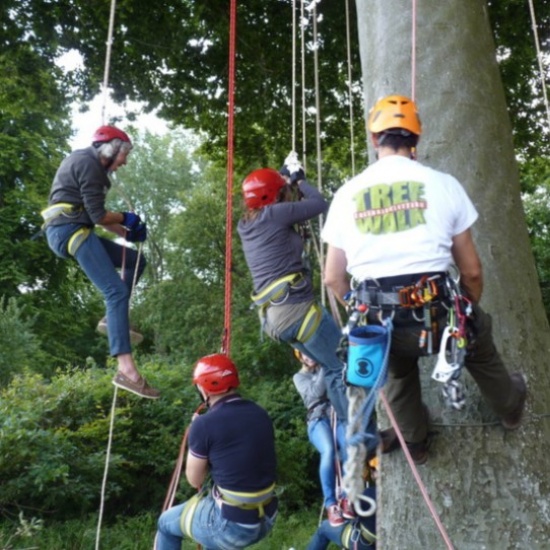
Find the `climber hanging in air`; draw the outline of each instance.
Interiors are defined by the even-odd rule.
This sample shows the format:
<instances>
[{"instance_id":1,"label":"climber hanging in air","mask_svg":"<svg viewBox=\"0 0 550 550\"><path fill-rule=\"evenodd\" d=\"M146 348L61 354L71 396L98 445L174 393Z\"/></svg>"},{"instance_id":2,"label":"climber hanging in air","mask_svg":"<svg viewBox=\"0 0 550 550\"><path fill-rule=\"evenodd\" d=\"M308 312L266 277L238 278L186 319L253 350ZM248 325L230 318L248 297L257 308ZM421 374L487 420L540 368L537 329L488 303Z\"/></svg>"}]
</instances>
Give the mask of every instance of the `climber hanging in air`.
<instances>
[{"instance_id":1,"label":"climber hanging in air","mask_svg":"<svg viewBox=\"0 0 550 550\"><path fill-rule=\"evenodd\" d=\"M92 136L92 146L74 151L63 160L54 178L49 197L49 206L42 211L47 241L52 251L63 259L74 258L90 280L103 294L106 307L106 319L99 321L98 330L108 332L111 355L117 358L118 370L112 382L115 386L146 398L155 399L159 397L159 392L151 387L139 373L133 360L131 348L131 336L139 341L141 334L130 331L129 320L129 301L133 285L142 274L146 264L144 257L135 250L95 234L94 226L99 225L130 242L145 242L147 235L146 224L133 212L108 212L105 207L106 194L111 186L109 175L125 164L132 148L131 140L125 132L113 126L101 126ZM122 279L118 274L117 269L122 269Z\"/></svg>"},{"instance_id":2,"label":"climber hanging in air","mask_svg":"<svg viewBox=\"0 0 550 550\"><path fill-rule=\"evenodd\" d=\"M252 299L259 309L263 331L275 340L285 342L318 362L324 370L328 397L340 421L347 422L348 403L342 376L343 365L336 353L341 334L340 330L330 314L315 299L310 273L304 268L303 255L303 241L295 226L326 212L328 205L320 192L307 183L304 171L294 152L287 157L280 173L274 169L266 168L253 171L243 181L242 188L246 210L238 225L238 232L242 242L245 258L252 276L254 288ZM302 197L296 202L294 191L297 187ZM373 448L377 444L373 437Z\"/></svg>"}]
</instances>

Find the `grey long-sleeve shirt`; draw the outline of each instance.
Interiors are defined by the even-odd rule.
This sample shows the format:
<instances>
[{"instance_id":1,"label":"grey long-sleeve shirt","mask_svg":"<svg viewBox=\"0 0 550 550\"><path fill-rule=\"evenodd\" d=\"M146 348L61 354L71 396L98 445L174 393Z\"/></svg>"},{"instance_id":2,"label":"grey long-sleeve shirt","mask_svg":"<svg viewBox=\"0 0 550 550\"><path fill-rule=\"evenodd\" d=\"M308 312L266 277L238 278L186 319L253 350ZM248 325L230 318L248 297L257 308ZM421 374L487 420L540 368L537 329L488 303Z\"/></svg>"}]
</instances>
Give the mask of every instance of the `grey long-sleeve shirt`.
<instances>
[{"instance_id":1,"label":"grey long-sleeve shirt","mask_svg":"<svg viewBox=\"0 0 550 550\"><path fill-rule=\"evenodd\" d=\"M327 397L325 379L323 369L318 367L314 372L303 369L294 374L293 379L294 384L300 395L308 411L307 420L311 421L324 416L328 414L330 403Z\"/></svg>"},{"instance_id":2,"label":"grey long-sleeve shirt","mask_svg":"<svg viewBox=\"0 0 550 550\"><path fill-rule=\"evenodd\" d=\"M100 161L97 150L91 146L87 148L73 151L69 156L64 159L58 169L53 181L49 198L49 204L68 203L83 207L82 211L67 215L62 215L49 222L53 225L59 225L69 223L80 223L86 225L94 225L106 215L105 202L106 195L111 186L107 173Z\"/></svg>"},{"instance_id":3,"label":"grey long-sleeve shirt","mask_svg":"<svg viewBox=\"0 0 550 550\"><path fill-rule=\"evenodd\" d=\"M261 209L257 218L250 221L240 220L237 227L246 260L253 279L254 292L257 293L276 280L286 275L305 271L302 257L303 245L301 236L294 230L294 225L308 220L328 211L328 204L319 191L305 182L299 185L304 197L300 201L275 203L268 205ZM314 299L310 278L306 278L305 284L300 284L298 289L292 289L286 302L290 304Z\"/></svg>"}]
</instances>

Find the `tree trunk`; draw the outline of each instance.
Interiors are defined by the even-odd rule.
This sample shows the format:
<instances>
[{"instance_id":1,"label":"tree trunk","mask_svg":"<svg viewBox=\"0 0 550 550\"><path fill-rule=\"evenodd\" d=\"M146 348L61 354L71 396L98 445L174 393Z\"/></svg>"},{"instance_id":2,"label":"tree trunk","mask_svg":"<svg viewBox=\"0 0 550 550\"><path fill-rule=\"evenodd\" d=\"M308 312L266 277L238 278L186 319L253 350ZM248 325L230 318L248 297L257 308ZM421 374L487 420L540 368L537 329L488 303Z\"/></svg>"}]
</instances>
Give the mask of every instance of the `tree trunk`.
<instances>
[{"instance_id":1,"label":"tree trunk","mask_svg":"<svg viewBox=\"0 0 550 550\"><path fill-rule=\"evenodd\" d=\"M515 432L505 432L480 395L468 373L461 375L467 390L467 408L459 412L448 409L440 396L441 386L430 378L434 359L427 360L422 369L423 393L437 431L427 464L418 468L422 481L456 550L550 548L550 521L549 482L550 428L547 418L550 385L547 365L550 348L550 333L542 302L523 212L511 130L485 1L475 0L425 0L418 3L416 22L416 79L412 85L412 2L408 0L356 0L366 110L380 97L392 93L415 96L424 128L418 151L418 160L459 178L481 214L473 230L484 268L485 284L482 306L493 315L495 342L511 372L518 370L527 376L529 391L523 426ZM382 456L379 486L379 550L432 550L447 547L429 511L402 452ZM389 425L381 410L381 427Z\"/></svg>"}]
</instances>

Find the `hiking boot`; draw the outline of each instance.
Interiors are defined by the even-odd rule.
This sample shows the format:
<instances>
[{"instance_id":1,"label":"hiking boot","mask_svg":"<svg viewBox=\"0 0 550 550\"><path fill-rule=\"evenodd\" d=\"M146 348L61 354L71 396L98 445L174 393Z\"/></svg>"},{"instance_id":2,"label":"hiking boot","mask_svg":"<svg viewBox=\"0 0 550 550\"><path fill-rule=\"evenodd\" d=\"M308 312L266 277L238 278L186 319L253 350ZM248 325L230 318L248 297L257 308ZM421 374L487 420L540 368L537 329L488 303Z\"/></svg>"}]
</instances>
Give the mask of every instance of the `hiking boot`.
<instances>
[{"instance_id":1,"label":"hiking boot","mask_svg":"<svg viewBox=\"0 0 550 550\"><path fill-rule=\"evenodd\" d=\"M382 454L390 453L401 447L400 442L393 427L388 429L382 430L379 432L380 444L380 450Z\"/></svg>"},{"instance_id":2,"label":"hiking boot","mask_svg":"<svg viewBox=\"0 0 550 550\"><path fill-rule=\"evenodd\" d=\"M390 453L402 447L393 427L385 430L380 431L379 435L380 439L380 450L382 454ZM415 443L406 442L410 454L415 464L420 465L424 464L427 461L430 436L423 441Z\"/></svg>"},{"instance_id":3,"label":"hiking boot","mask_svg":"<svg viewBox=\"0 0 550 550\"><path fill-rule=\"evenodd\" d=\"M345 519L353 519L357 516L354 510L353 505L346 497L345 497L340 500L339 505L342 515Z\"/></svg>"},{"instance_id":4,"label":"hiking boot","mask_svg":"<svg viewBox=\"0 0 550 550\"><path fill-rule=\"evenodd\" d=\"M123 389L141 397L149 399L157 399L161 396L159 391L149 386L145 379L141 377L135 382L123 374L118 372L112 380L113 385L121 389Z\"/></svg>"},{"instance_id":5,"label":"hiking boot","mask_svg":"<svg viewBox=\"0 0 550 550\"><path fill-rule=\"evenodd\" d=\"M427 437L424 441L419 442L415 443L411 443L407 442L407 447L411 457L416 465L422 465L427 461L428 457L428 452L429 442Z\"/></svg>"},{"instance_id":6,"label":"hiking boot","mask_svg":"<svg viewBox=\"0 0 550 550\"><path fill-rule=\"evenodd\" d=\"M132 344L137 345L141 343L144 338L142 334L132 327L130 327L130 340ZM96 328L97 332L106 336L108 335L107 323L106 316L99 321L99 322Z\"/></svg>"},{"instance_id":7,"label":"hiking boot","mask_svg":"<svg viewBox=\"0 0 550 550\"><path fill-rule=\"evenodd\" d=\"M520 397L517 405L513 411L501 418L501 422L504 428L508 430L516 430L521 424L523 414L527 395L527 388L524 376L520 373L516 372L511 374L510 377L514 386L520 394Z\"/></svg>"},{"instance_id":8,"label":"hiking boot","mask_svg":"<svg viewBox=\"0 0 550 550\"><path fill-rule=\"evenodd\" d=\"M329 523L332 527L338 527L344 524L345 522L344 518L340 509L337 504L327 507L327 516Z\"/></svg>"}]
</instances>

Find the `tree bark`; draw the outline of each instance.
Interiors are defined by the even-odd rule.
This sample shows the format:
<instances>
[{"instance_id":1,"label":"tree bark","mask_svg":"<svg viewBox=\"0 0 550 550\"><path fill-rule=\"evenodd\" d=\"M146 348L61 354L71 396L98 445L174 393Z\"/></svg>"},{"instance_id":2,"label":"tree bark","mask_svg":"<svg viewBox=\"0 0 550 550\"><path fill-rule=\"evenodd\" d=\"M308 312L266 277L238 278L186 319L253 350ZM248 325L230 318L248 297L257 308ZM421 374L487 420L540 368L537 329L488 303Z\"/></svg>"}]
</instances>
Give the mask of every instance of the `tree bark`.
<instances>
[{"instance_id":1,"label":"tree bark","mask_svg":"<svg viewBox=\"0 0 550 550\"><path fill-rule=\"evenodd\" d=\"M510 371L522 371L528 380L528 401L522 428L507 433L483 400L468 373L461 375L467 390L467 408L459 412L448 409L440 396L441 386L431 378L434 360L427 360L421 368L424 398L429 407L436 432L427 464L418 468L422 481L455 548L463 550L530 548L550 548L549 470L550 428L547 417L550 388L547 365L550 349L550 332L543 306L523 212L512 136L486 4L479 0L426 0L418 3L416 19L416 68L412 71L412 2L408 0L356 0L366 112L379 97L393 93L415 97L423 124L423 133L418 149L418 161L456 176L466 189L481 215L472 230L484 267L485 287L481 306L492 314L495 341ZM379 550L433 550L447 547L426 504L402 452L382 456L378 490L379 512L378 518ZM380 412L382 428L388 425L384 410Z\"/></svg>"}]
</instances>

